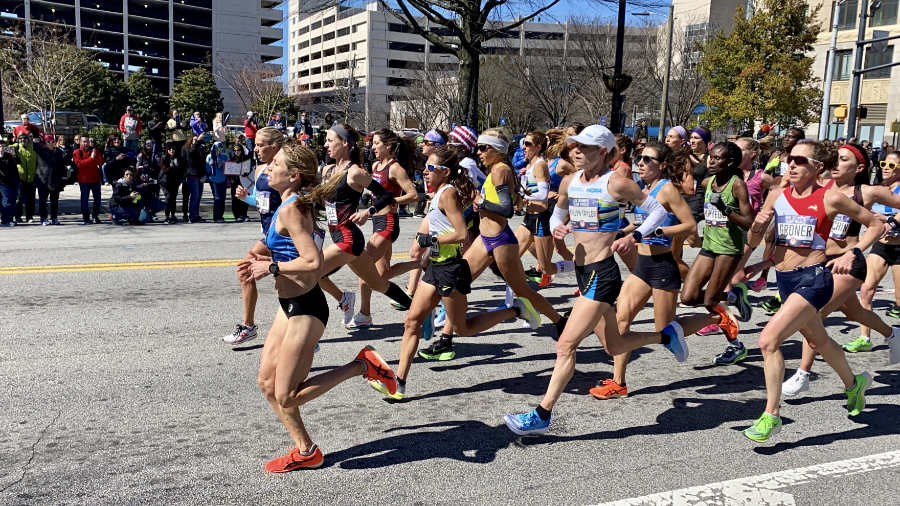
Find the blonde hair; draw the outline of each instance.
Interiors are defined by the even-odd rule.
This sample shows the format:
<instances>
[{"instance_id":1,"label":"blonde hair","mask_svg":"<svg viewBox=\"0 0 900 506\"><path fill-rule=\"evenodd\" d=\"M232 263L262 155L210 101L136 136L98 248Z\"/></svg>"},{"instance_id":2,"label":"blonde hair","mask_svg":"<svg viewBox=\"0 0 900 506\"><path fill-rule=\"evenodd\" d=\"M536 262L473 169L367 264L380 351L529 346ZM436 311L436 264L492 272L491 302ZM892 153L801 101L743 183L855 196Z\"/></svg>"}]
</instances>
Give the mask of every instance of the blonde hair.
<instances>
[{"instance_id":1,"label":"blonde hair","mask_svg":"<svg viewBox=\"0 0 900 506\"><path fill-rule=\"evenodd\" d=\"M263 141L280 147L285 145L287 140L280 130L274 127L265 127L258 130L256 134L256 141Z\"/></svg>"},{"instance_id":2,"label":"blonde hair","mask_svg":"<svg viewBox=\"0 0 900 506\"><path fill-rule=\"evenodd\" d=\"M287 142L281 146L280 152L284 158L285 165L291 175L300 174L300 189L313 185L313 189L309 192L301 195L296 201L296 205L303 213L314 216L314 205L324 203L324 192L318 176L318 161L315 154L312 150L301 143Z\"/></svg>"}]
</instances>

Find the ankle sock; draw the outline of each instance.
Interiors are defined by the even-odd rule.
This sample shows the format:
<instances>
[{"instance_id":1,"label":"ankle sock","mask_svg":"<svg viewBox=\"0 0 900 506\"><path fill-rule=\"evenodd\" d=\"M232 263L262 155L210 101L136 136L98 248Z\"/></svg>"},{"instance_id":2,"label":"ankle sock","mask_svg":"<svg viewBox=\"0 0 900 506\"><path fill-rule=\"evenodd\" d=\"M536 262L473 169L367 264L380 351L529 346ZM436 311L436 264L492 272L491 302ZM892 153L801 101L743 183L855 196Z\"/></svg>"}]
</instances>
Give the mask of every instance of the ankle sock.
<instances>
[{"instance_id":1,"label":"ankle sock","mask_svg":"<svg viewBox=\"0 0 900 506\"><path fill-rule=\"evenodd\" d=\"M318 445L314 444L306 451L300 451L301 455L305 456L309 456L313 454L316 450Z\"/></svg>"},{"instance_id":2,"label":"ankle sock","mask_svg":"<svg viewBox=\"0 0 900 506\"><path fill-rule=\"evenodd\" d=\"M410 308L411 303L411 299L399 286L392 282L389 282L388 288L385 292L385 295L396 302L401 305L406 309Z\"/></svg>"},{"instance_id":3,"label":"ankle sock","mask_svg":"<svg viewBox=\"0 0 900 506\"><path fill-rule=\"evenodd\" d=\"M540 405L536 406L536 411L541 420L546 421L550 419L551 415L551 411L544 408Z\"/></svg>"}]
</instances>

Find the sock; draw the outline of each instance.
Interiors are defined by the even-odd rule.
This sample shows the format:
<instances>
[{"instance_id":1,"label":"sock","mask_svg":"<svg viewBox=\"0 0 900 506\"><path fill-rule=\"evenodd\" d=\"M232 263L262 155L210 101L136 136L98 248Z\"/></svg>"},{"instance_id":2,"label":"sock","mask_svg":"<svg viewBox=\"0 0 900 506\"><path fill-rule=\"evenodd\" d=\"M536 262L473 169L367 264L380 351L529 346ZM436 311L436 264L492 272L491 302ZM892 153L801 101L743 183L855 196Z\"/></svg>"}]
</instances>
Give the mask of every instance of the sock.
<instances>
[{"instance_id":1,"label":"sock","mask_svg":"<svg viewBox=\"0 0 900 506\"><path fill-rule=\"evenodd\" d=\"M562 316L559 321L554 324L556 329L557 335L560 337L565 327L568 320L568 316Z\"/></svg>"},{"instance_id":2,"label":"sock","mask_svg":"<svg viewBox=\"0 0 900 506\"><path fill-rule=\"evenodd\" d=\"M301 455L305 456L309 456L313 454L316 450L318 445L314 444L306 451L300 451Z\"/></svg>"},{"instance_id":3,"label":"sock","mask_svg":"<svg viewBox=\"0 0 900 506\"><path fill-rule=\"evenodd\" d=\"M734 340L729 341L729 344L736 346L743 346L739 338L735 338Z\"/></svg>"},{"instance_id":4,"label":"sock","mask_svg":"<svg viewBox=\"0 0 900 506\"><path fill-rule=\"evenodd\" d=\"M565 260L561 260L556 262L555 263L557 270L557 274L560 274L568 272L574 271L575 267L574 261Z\"/></svg>"},{"instance_id":5,"label":"sock","mask_svg":"<svg viewBox=\"0 0 900 506\"><path fill-rule=\"evenodd\" d=\"M392 282L389 282L389 286L385 292L385 295L393 300L399 304L405 307L405 309L409 309L411 302L411 298L397 285Z\"/></svg>"},{"instance_id":6,"label":"sock","mask_svg":"<svg viewBox=\"0 0 900 506\"><path fill-rule=\"evenodd\" d=\"M445 344L452 346L452 343L453 335L449 335L442 332L441 337L441 341Z\"/></svg>"},{"instance_id":7,"label":"sock","mask_svg":"<svg viewBox=\"0 0 900 506\"><path fill-rule=\"evenodd\" d=\"M536 406L536 411L541 420L546 421L550 419L551 415L551 411L547 410L540 405Z\"/></svg>"},{"instance_id":8,"label":"sock","mask_svg":"<svg viewBox=\"0 0 900 506\"><path fill-rule=\"evenodd\" d=\"M398 379L397 380L397 392L400 393L405 393L405 389L406 381L402 381Z\"/></svg>"},{"instance_id":9,"label":"sock","mask_svg":"<svg viewBox=\"0 0 900 506\"><path fill-rule=\"evenodd\" d=\"M515 294L512 289L508 286L507 285L505 296L505 305L508 307L512 307L515 296Z\"/></svg>"}]
</instances>

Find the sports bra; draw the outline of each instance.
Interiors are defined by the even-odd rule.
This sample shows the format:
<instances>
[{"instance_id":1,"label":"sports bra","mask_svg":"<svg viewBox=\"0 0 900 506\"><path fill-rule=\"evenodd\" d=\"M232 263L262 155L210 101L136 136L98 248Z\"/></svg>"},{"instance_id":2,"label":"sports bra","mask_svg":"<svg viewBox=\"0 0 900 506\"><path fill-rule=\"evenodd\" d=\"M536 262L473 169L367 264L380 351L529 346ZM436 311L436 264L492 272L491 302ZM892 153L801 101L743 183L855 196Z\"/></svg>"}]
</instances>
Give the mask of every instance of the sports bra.
<instances>
[{"instance_id":1,"label":"sports bra","mask_svg":"<svg viewBox=\"0 0 900 506\"><path fill-rule=\"evenodd\" d=\"M276 230L277 226L270 226L266 235L266 245L272 254L272 260L276 262L285 262L290 261L299 257L299 253L291 238L280 234ZM272 225L275 225L279 211L283 206L288 204L296 199L299 195L293 195L281 204L274 212L272 218Z\"/></svg>"},{"instance_id":2,"label":"sports bra","mask_svg":"<svg viewBox=\"0 0 900 506\"><path fill-rule=\"evenodd\" d=\"M826 187L818 187L809 195L805 197L792 197L793 188L789 186L778 196L774 206L776 231L776 245L797 248L809 248L819 250L824 250L826 246L826 240L832 228L832 219L828 218L825 208L824 197L827 191Z\"/></svg>"},{"instance_id":3,"label":"sports bra","mask_svg":"<svg viewBox=\"0 0 900 506\"><path fill-rule=\"evenodd\" d=\"M858 237L861 230L861 223L851 219L848 215L839 214L834 217L832 227L829 234L829 238L836 240L843 241L849 236ZM862 206L864 201L861 190L861 185L857 184L854 188L852 200ZM834 180L830 180L825 186L826 190L834 185Z\"/></svg>"},{"instance_id":4,"label":"sports bra","mask_svg":"<svg viewBox=\"0 0 900 506\"><path fill-rule=\"evenodd\" d=\"M352 215L357 211L362 193L357 191L350 186L347 180L349 171L349 167L342 177L340 182L335 192L333 201L326 201L325 203L327 220L329 227L339 226L347 223Z\"/></svg>"},{"instance_id":5,"label":"sports bra","mask_svg":"<svg viewBox=\"0 0 900 506\"><path fill-rule=\"evenodd\" d=\"M556 170L558 165L560 161L560 157L556 157L548 166L549 174L549 190L552 192L558 192L563 176L558 174Z\"/></svg>"},{"instance_id":6,"label":"sports bra","mask_svg":"<svg viewBox=\"0 0 900 506\"><path fill-rule=\"evenodd\" d=\"M583 170L579 170L574 176L568 188L570 222L574 231L589 232L619 232L622 215L618 202L608 193L608 181L615 172L609 171L591 183L586 183L582 181Z\"/></svg>"},{"instance_id":7,"label":"sports bra","mask_svg":"<svg viewBox=\"0 0 900 506\"><path fill-rule=\"evenodd\" d=\"M666 246L671 246L673 238L665 236L658 237L656 236L643 237L641 242L648 244L652 244ZM650 214L639 206L635 206L634 211L634 224L639 227L648 215ZM664 227L676 225L680 223L675 213L667 212L666 220L659 227ZM649 193L648 196L656 199L657 194L664 185L670 181L667 179L661 179Z\"/></svg>"},{"instance_id":8,"label":"sports bra","mask_svg":"<svg viewBox=\"0 0 900 506\"><path fill-rule=\"evenodd\" d=\"M402 188L395 182L390 179L390 167L397 162L396 160L392 160L386 164L380 164L379 169L373 170L372 175L373 179L380 183L383 188L393 196L396 198L402 196L404 192Z\"/></svg>"},{"instance_id":9,"label":"sports bra","mask_svg":"<svg viewBox=\"0 0 900 506\"><path fill-rule=\"evenodd\" d=\"M446 184L436 192L429 205L429 211L427 215L429 222L429 234L434 235L438 235L456 231L452 224L444 212L440 210L439 204L440 198L447 189L457 190L453 185ZM456 243L452 244L441 244L432 246L430 253L431 262L439 263L454 258L461 257L462 247L462 243Z\"/></svg>"}]
</instances>

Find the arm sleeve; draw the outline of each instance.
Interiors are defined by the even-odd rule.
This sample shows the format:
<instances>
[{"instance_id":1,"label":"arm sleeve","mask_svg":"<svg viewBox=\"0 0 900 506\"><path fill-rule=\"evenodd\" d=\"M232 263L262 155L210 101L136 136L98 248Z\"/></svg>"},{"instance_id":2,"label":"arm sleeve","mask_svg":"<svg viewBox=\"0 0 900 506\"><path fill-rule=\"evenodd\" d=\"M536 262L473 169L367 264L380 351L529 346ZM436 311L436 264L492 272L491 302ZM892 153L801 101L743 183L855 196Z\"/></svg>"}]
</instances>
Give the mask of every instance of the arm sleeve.
<instances>
[{"instance_id":1,"label":"arm sleeve","mask_svg":"<svg viewBox=\"0 0 900 506\"><path fill-rule=\"evenodd\" d=\"M537 182L538 191L524 197L529 201L544 201L548 199L549 191L549 182Z\"/></svg>"},{"instance_id":2,"label":"arm sleeve","mask_svg":"<svg viewBox=\"0 0 900 506\"><path fill-rule=\"evenodd\" d=\"M256 193L256 188L254 184L252 187L247 189L247 195L245 199L242 200L249 205L257 206Z\"/></svg>"},{"instance_id":3,"label":"arm sleeve","mask_svg":"<svg viewBox=\"0 0 900 506\"><path fill-rule=\"evenodd\" d=\"M506 185L500 185L495 188L498 196L499 204L485 200L480 204L480 208L508 218L512 217L514 210L509 187Z\"/></svg>"},{"instance_id":4,"label":"arm sleeve","mask_svg":"<svg viewBox=\"0 0 900 506\"><path fill-rule=\"evenodd\" d=\"M556 229L559 226L564 225L569 213L568 209L564 209L557 205L555 206L549 222L551 231Z\"/></svg>"},{"instance_id":5,"label":"arm sleeve","mask_svg":"<svg viewBox=\"0 0 900 506\"><path fill-rule=\"evenodd\" d=\"M655 198L648 196L643 203L640 204L640 208L648 212L649 214L645 219L642 225L637 230L643 236L647 236L658 228L666 219L667 212L663 206L657 202Z\"/></svg>"},{"instance_id":6,"label":"arm sleeve","mask_svg":"<svg viewBox=\"0 0 900 506\"><path fill-rule=\"evenodd\" d=\"M367 188L375 197L372 205L378 211L389 205L394 203L395 199L391 194L386 191L382 185L373 179L372 180Z\"/></svg>"}]
</instances>

